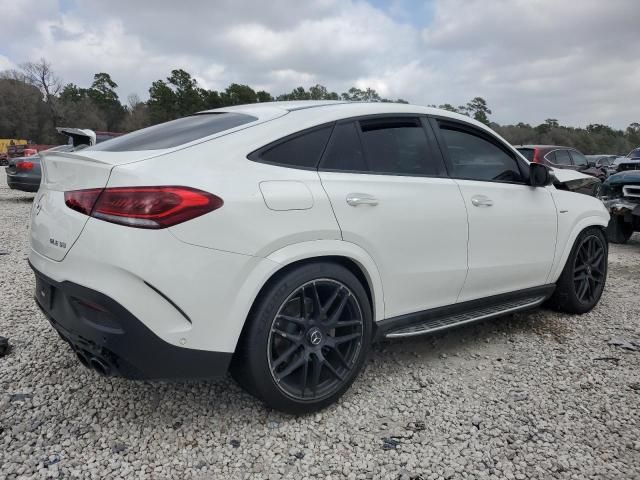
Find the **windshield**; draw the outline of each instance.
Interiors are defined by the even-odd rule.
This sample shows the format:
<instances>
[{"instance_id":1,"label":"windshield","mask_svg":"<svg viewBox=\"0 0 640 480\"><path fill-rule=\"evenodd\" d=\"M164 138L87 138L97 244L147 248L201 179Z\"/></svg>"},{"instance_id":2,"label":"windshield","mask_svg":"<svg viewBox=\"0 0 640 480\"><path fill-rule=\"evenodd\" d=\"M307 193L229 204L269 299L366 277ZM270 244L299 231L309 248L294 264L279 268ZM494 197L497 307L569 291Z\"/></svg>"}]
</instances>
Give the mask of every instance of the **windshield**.
<instances>
[{"instance_id":1,"label":"windshield","mask_svg":"<svg viewBox=\"0 0 640 480\"><path fill-rule=\"evenodd\" d=\"M635 148L637 149L633 149L628 155L629 158L640 158L640 148Z\"/></svg>"}]
</instances>

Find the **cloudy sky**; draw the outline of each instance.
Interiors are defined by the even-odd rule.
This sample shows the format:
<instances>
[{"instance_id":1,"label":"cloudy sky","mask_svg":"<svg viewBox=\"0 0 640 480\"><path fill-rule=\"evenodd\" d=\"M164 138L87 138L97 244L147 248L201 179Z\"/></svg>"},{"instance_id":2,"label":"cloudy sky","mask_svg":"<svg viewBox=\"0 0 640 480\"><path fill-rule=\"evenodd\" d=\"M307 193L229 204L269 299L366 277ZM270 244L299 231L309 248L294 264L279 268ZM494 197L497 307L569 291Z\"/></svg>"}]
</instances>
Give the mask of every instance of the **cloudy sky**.
<instances>
[{"instance_id":1,"label":"cloudy sky","mask_svg":"<svg viewBox=\"0 0 640 480\"><path fill-rule=\"evenodd\" d=\"M230 82L242 83L277 94L319 83L338 93L351 86L372 87L385 97L402 97L415 104L465 103L475 96L485 97L493 111L492 119L500 123L528 122L536 125L551 116L568 125L583 126L589 123L603 123L622 128L640 119L640 0L283 0L157 0L144 2L132 0L0 0L0 69L13 68L25 61L46 57L63 80L88 87L95 72L108 71L119 85L118 91L123 101L133 92L146 99L150 82L168 76L171 69L182 68L194 75L203 87L223 90Z\"/></svg>"}]
</instances>

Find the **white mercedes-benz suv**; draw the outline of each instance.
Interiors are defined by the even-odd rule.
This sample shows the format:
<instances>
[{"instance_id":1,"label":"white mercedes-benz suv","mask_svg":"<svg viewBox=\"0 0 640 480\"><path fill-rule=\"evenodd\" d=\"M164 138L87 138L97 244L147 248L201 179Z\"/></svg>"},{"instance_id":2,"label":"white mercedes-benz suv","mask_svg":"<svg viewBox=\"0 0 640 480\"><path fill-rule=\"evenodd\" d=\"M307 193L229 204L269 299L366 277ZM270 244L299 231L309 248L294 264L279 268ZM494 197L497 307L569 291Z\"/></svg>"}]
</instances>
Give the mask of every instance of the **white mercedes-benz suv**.
<instances>
[{"instance_id":1,"label":"white mercedes-benz suv","mask_svg":"<svg viewBox=\"0 0 640 480\"><path fill-rule=\"evenodd\" d=\"M212 110L144 129L77 152L43 152L43 180L32 209L30 263L35 273L37 302L53 326L85 365L100 373L137 379L210 378L230 372L244 388L275 409L297 413L322 409L344 393L361 370L373 340L418 335L541 305L544 301L565 312L585 313L598 303L606 281L608 244L603 231L610 217L600 200L566 190L562 174L582 182L584 175L527 162L513 147L485 126L466 117L431 108L390 103L276 102Z\"/></svg>"}]
</instances>

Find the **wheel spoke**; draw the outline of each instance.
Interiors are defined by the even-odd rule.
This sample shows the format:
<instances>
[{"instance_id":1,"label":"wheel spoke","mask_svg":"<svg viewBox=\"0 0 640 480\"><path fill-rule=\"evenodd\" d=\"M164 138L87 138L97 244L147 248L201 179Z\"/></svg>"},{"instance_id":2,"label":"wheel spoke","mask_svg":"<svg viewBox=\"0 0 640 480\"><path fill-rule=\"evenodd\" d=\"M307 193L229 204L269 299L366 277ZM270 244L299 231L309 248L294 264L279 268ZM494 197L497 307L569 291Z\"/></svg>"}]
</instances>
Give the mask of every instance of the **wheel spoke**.
<instances>
[{"instance_id":1,"label":"wheel spoke","mask_svg":"<svg viewBox=\"0 0 640 480\"><path fill-rule=\"evenodd\" d=\"M311 318L307 309L305 292L305 288L304 286L300 288L300 303L301 301L300 309L300 313L302 318L306 319Z\"/></svg>"},{"instance_id":2,"label":"wheel spoke","mask_svg":"<svg viewBox=\"0 0 640 480\"><path fill-rule=\"evenodd\" d=\"M332 352L333 352L340 362L345 368L350 368L350 366L346 359L345 359L343 355L336 346L330 346Z\"/></svg>"},{"instance_id":3,"label":"wheel spoke","mask_svg":"<svg viewBox=\"0 0 640 480\"><path fill-rule=\"evenodd\" d=\"M321 310L323 314L327 314L333 304L342 290L342 287L336 287L334 291L330 297L325 303Z\"/></svg>"},{"instance_id":4,"label":"wheel spoke","mask_svg":"<svg viewBox=\"0 0 640 480\"><path fill-rule=\"evenodd\" d=\"M322 309L322 308L316 283L312 283L312 297L314 313L314 318L318 318L321 313Z\"/></svg>"},{"instance_id":5,"label":"wheel spoke","mask_svg":"<svg viewBox=\"0 0 640 480\"><path fill-rule=\"evenodd\" d=\"M339 345L341 344L361 337L361 333L352 333L354 334L350 334L338 337L334 337L333 340L333 345Z\"/></svg>"},{"instance_id":6,"label":"wheel spoke","mask_svg":"<svg viewBox=\"0 0 640 480\"><path fill-rule=\"evenodd\" d=\"M345 295L341 300L337 308L336 309L332 314L328 321L328 324L332 326L338 324L338 322L340 318L349 299L349 295Z\"/></svg>"},{"instance_id":7,"label":"wheel spoke","mask_svg":"<svg viewBox=\"0 0 640 480\"><path fill-rule=\"evenodd\" d=\"M277 380L280 381L288 376L303 365L307 360L306 355L302 354L285 368L280 372L276 372Z\"/></svg>"},{"instance_id":8,"label":"wheel spoke","mask_svg":"<svg viewBox=\"0 0 640 480\"><path fill-rule=\"evenodd\" d=\"M339 374L326 358L324 358L322 362L322 365L331 373L340 381L344 380L343 379L343 376Z\"/></svg>"},{"instance_id":9,"label":"wheel spoke","mask_svg":"<svg viewBox=\"0 0 640 480\"><path fill-rule=\"evenodd\" d=\"M302 370L302 377L301 396L304 398L305 391L307 387L308 379L309 361L305 361Z\"/></svg>"},{"instance_id":10,"label":"wheel spoke","mask_svg":"<svg viewBox=\"0 0 640 480\"><path fill-rule=\"evenodd\" d=\"M318 386L320 382L320 378L321 374L322 364L319 358L316 354L312 355L313 361L312 360L313 366L313 371L311 377L311 381L310 388L315 396Z\"/></svg>"},{"instance_id":11,"label":"wheel spoke","mask_svg":"<svg viewBox=\"0 0 640 480\"><path fill-rule=\"evenodd\" d=\"M288 340L297 344L302 340L302 336L301 335L297 335L284 331L277 327L273 327L272 332Z\"/></svg>"},{"instance_id":12,"label":"wheel spoke","mask_svg":"<svg viewBox=\"0 0 640 480\"><path fill-rule=\"evenodd\" d=\"M362 325L362 320L346 320L348 321L337 322L334 326L334 328L350 327Z\"/></svg>"},{"instance_id":13,"label":"wheel spoke","mask_svg":"<svg viewBox=\"0 0 640 480\"><path fill-rule=\"evenodd\" d=\"M289 322L293 323L300 326L306 326L307 323L304 317L297 317L289 315L280 314L277 318Z\"/></svg>"},{"instance_id":14,"label":"wheel spoke","mask_svg":"<svg viewBox=\"0 0 640 480\"><path fill-rule=\"evenodd\" d=\"M299 344L293 344L278 357L273 361L272 365L272 369L275 370L284 362L286 361L297 351L300 346Z\"/></svg>"}]
</instances>

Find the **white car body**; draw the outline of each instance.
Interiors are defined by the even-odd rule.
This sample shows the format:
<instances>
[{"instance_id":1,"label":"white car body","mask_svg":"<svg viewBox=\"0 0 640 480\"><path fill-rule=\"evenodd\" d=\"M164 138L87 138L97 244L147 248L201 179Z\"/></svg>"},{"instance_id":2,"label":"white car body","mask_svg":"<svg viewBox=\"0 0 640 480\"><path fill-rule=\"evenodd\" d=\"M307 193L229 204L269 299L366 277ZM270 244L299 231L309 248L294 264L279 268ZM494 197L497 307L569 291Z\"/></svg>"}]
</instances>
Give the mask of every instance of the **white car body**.
<instances>
[{"instance_id":1,"label":"white car body","mask_svg":"<svg viewBox=\"0 0 640 480\"><path fill-rule=\"evenodd\" d=\"M348 118L375 115L415 115L452 120L486 133L502 144L525 166L527 160L489 128L467 117L431 108L387 103L277 102L219 109L213 112L235 112L255 117L254 121L177 146L158 150L115 152L88 149L78 152L42 152L44 176L32 210L30 262L37 274L58 284L73 283L109 297L123 307L163 341L179 349L233 354L253 302L270 278L286 266L310 258L341 257L359 267L371 293L374 322L516 291L556 283L578 234L588 226L606 227L610 215L598 199L554 188L443 177L368 174L295 168L248 160L248 154L296 132ZM65 192L81 189L156 185L187 186L222 197L224 204L220 209L168 228L152 230L113 224L75 211L65 205ZM555 176L587 177L568 170L557 170Z\"/></svg>"}]
</instances>

